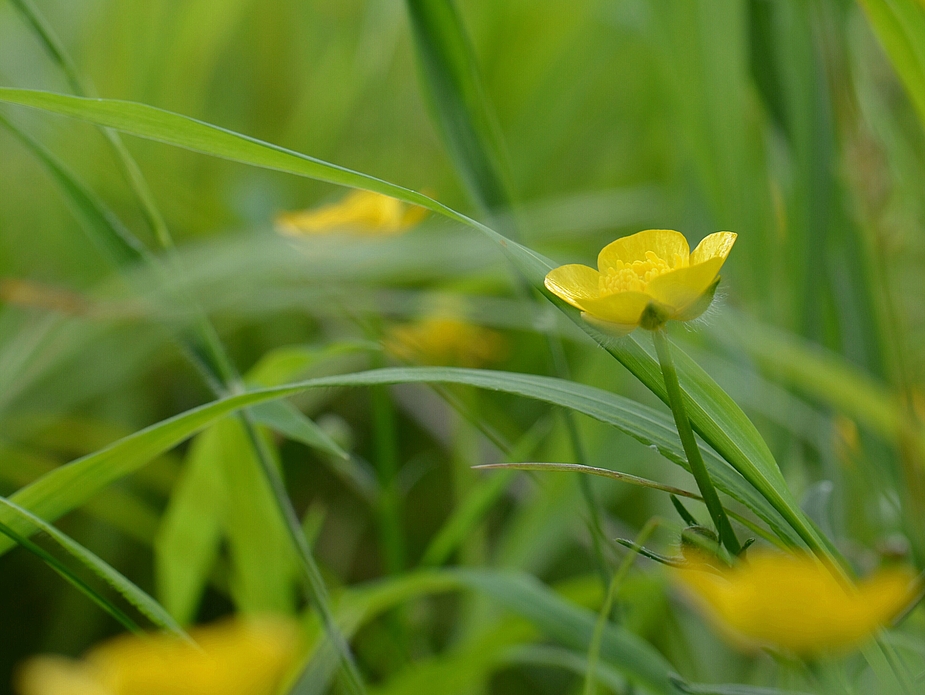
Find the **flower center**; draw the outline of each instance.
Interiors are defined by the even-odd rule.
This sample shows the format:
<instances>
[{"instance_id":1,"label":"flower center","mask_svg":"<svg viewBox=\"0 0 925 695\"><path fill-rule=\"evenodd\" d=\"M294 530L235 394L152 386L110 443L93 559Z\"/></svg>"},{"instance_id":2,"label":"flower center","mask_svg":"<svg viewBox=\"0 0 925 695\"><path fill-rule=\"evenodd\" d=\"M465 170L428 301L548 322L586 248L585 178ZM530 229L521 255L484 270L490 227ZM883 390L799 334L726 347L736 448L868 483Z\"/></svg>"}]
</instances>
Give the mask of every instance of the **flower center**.
<instances>
[{"instance_id":1,"label":"flower center","mask_svg":"<svg viewBox=\"0 0 925 695\"><path fill-rule=\"evenodd\" d=\"M599 287L601 296L606 296L622 292L645 292L650 281L659 276L676 269L687 265L680 254L675 254L670 264L652 251L646 251L644 260L639 260L628 263L618 260L615 267L610 267L600 274Z\"/></svg>"}]
</instances>

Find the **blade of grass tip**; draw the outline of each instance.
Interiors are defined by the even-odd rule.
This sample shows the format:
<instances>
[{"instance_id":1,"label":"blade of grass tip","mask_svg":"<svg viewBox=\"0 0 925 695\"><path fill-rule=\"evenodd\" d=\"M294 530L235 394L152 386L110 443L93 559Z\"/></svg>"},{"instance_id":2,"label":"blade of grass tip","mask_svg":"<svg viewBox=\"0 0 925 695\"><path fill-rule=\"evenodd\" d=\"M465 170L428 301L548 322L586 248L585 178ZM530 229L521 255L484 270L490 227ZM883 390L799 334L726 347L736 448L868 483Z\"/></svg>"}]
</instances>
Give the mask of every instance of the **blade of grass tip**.
<instances>
[{"instance_id":1,"label":"blade of grass tip","mask_svg":"<svg viewBox=\"0 0 925 695\"><path fill-rule=\"evenodd\" d=\"M559 472L573 472L607 478L665 492L672 496L676 495L703 502L703 498L698 494L636 476L608 469L577 464L548 462L528 462L526 463L506 463L484 464L473 468L482 469L518 470L538 472L542 471ZM726 513L751 531L769 542L780 547L784 547L781 540L752 521L733 511L727 509ZM698 525L696 520L685 511L690 520L691 525Z\"/></svg>"},{"instance_id":2,"label":"blade of grass tip","mask_svg":"<svg viewBox=\"0 0 925 695\"><path fill-rule=\"evenodd\" d=\"M638 555L638 551L632 550L622 560L609 585L604 603L601 608L594 630L588 653L585 680L584 695L595 695L597 690L596 681L601 644L604 628L609 619L616 596L635 559ZM637 547L643 546L659 524L659 518L653 517L645 525L637 536L635 543Z\"/></svg>"},{"instance_id":3,"label":"blade of grass tip","mask_svg":"<svg viewBox=\"0 0 925 695\"><path fill-rule=\"evenodd\" d=\"M182 628L159 603L103 560L52 525L5 498L0 496L0 505L48 536L67 553L84 565L119 594L157 627L180 637L189 639ZM7 526L4 532L29 550L25 543L32 543Z\"/></svg>"},{"instance_id":4,"label":"blade of grass tip","mask_svg":"<svg viewBox=\"0 0 925 695\"><path fill-rule=\"evenodd\" d=\"M0 522L0 531L29 552L40 558L51 568L63 578L71 584L129 631L136 634L143 634L144 630L123 611L97 592L55 557L27 538L23 537L10 527Z\"/></svg>"},{"instance_id":5,"label":"blade of grass tip","mask_svg":"<svg viewBox=\"0 0 925 695\"><path fill-rule=\"evenodd\" d=\"M536 471L565 472L577 472L616 480L638 486L662 491L675 495L697 500L703 499L698 495L685 490L640 477L608 469L577 464L549 462L514 462L510 463L498 463L473 466L476 470L490 470L494 469L507 470Z\"/></svg>"},{"instance_id":6,"label":"blade of grass tip","mask_svg":"<svg viewBox=\"0 0 925 695\"><path fill-rule=\"evenodd\" d=\"M453 0L406 0L426 89L436 122L458 172L474 201L498 223L504 224L505 234L519 240L520 234L513 214L513 189L506 150L495 113L487 96L471 43ZM591 538L593 552L604 586L608 583L610 574L602 549L605 539L602 528L601 512L589 480L581 477L579 486L588 511L587 524ZM560 339L549 332L544 332L555 376L569 378L568 365ZM586 463L588 458L573 415L566 410L562 414L574 455L579 463ZM525 297L531 295L529 285L518 276L515 281L519 292ZM503 218L494 217L499 212L505 212Z\"/></svg>"},{"instance_id":7,"label":"blade of grass tip","mask_svg":"<svg viewBox=\"0 0 925 695\"><path fill-rule=\"evenodd\" d=\"M101 132L115 153L117 161L127 182L137 199L147 223L151 229L160 246L165 249L172 248L174 244L166 223L155 202L154 197L137 163L116 131L109 128L100 128ZM30 0L10 0L35 34L51 58L60 68L72 90L77 96L92 97L96 95L93 85L81 75L75 63L49 23Z\"/></svg>"}]
</instances>

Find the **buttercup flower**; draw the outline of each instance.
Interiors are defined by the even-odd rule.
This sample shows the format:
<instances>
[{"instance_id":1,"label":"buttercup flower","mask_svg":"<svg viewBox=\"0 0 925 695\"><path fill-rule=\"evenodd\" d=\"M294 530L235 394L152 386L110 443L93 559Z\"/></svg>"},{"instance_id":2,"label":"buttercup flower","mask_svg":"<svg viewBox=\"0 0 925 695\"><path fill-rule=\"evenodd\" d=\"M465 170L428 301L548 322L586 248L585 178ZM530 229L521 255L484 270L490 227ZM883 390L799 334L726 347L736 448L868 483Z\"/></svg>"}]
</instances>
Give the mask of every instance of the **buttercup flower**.
<instances>
[{"instance_id":1,"label":"buttercup flower","mask_svg":"<svg viewBox=\"0 0 925 695\"><path fill-rule=\"evenodd\" d=\"M718 274L738 235L731 232L718 232L705 237L692 253L683 234L672 230L648 230L618 239L604 247L598 257L598 270L579 264L564 265L549 272L544 283L551 292L582 311L585 319L612 333L623 334L631 332L643 321L646 308L656 321L652 328L667 320L691 320L701 315L711 303L719 279Z\"/></svg>"},{"instance_id":2,"label":"buttercup flower","mask_svg":"<svg viewBox=\"0 0 925 695\"><path fill-rule=\"evenodd\" d=\"M17 689L21 695L273 695L297 653L298 641L295 627L287 621L263 618L230 621L192 631L191 635L199 647L170 636L120 636L93 649L81 660L44 656L29 660L18 674Z\"/></svg>"},{"instance_id":3,"label":"buttercup flower","mask_svg":"<svg viewBox=\"0 0 925 695\"><path fill-rule=\"evenodd\" d=\"M365 190L354 190L338 202L303 211L281 213L275 220L278 231L291 236L299 236L343 232L361 235L392 235L408 230L421 221L427 213L424 208L407 204L394 198Z\"/></svg>"},{"instance_id":4,"label":"buttercup flower","mask_svg":"<svg viewBox=\"0 0 925 695\"><path fill-rule=\"evenodd\" d=\"M451 317L435 315L416 322L395 327L386 338L385 347L388 352L401 359L432 364L477 367L502 359L507 351L507 345L503 336L498 332Z\"/></svg>"},{"instance_id":5,"label":"buttercup flower","mask_svg":"<svg viewBox=\"0 0 925 695\"><path fill-rule=\"evenodd\" d=\"M755 551L733 568L718 571L713 566L675 572L675 577L727 637L742 647L772 646L805 655L846 649L856 645L899 614L909 604L918 588L914 573L905 568L886 569L854 585L845 585L813 556Z\"/></svg>"}]
</instances>

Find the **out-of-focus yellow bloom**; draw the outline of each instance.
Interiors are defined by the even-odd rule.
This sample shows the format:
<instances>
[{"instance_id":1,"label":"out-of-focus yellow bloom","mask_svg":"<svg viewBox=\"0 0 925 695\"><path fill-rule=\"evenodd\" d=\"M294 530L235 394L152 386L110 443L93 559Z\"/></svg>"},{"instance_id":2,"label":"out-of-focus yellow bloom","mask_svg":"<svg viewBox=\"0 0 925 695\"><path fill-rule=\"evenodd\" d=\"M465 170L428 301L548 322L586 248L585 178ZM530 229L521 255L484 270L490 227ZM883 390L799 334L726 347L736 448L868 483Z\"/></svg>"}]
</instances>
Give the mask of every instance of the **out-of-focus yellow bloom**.
<instances>
[{"instance_id":1,"label":"out-of-focus yellow bloom","mask_svg":"<svg viewBox=\"0 0 925 695\"><path fill-rule=\"evenodd\" d=\"M719 571L713 566L677 571L674 575L702 609L733 642L744 647L768 646L786 649L799 654L813 654L847 649L857 644L900 613L909 604L918 588L914 573L904 568L886 569L854 585L846 585L818 560L809 555L754 551L735 567Z\"/></svg>"},{"instance_id":2,"label":"out-of-focus yellow bloom","mask_svg":"<svg viewBox=\"0 0 925 695\"><path fill-rule=\"evenodd\" d=\"M93 649L81 660L44 656L28 660L18 675L17 688L21 695L273 695L297 653L298 645L297 631L289 621L262 618L234 620L194 630L191 635L200 648L171 636L159 635L146 637L120 636Z\"/></svg>"},{"instance_id":3,"label":"out-of-focus yellow bloom","mask_svg":"<svg viewBox=\"0 0 925 695\"><path fill-rule=\"evenodd\" d=\"M711 303L719 279L718 274L738 235L731 232L718 232L705 237L692 253L686 239L680 232L669 230L648 230L618 239L604 247L598 257L598 270L579 264L561 266L548 273L544 283L551 292L582 311L585 319L616 335L628 333L639 326L647 307L660 324L666 320L691 320L701 315Z\"/></svg>"},{"instance_id":4,"label":"out-of-focus yellow bloom","mask_svg":"<svg viewBox=\"0 0 925 695\"><path fill-rule=\"evenodd\" d=\"M385 339L385 349L392 355L401 359L429 364L477 367L501 360L506 356L508 347L505 338L498 332L451 317L433 316L414 323L396 326Z\"/></svg>"},{"instance_id":5,"label":"out-of-focus yellow bloom","mask_svg":"<svg viewBox=\"0 0 925 695\"><path fill-rule=\"evenodd\" d=\"M338 202L303 211L281 213L276 219L276 228L282 233L292 236L301 236L342 232L369 236L397 234L413 227L425 217L427 213L425 208L407 204L394 198L365 190L354 190Z\"/></svg>"}]
</instances>

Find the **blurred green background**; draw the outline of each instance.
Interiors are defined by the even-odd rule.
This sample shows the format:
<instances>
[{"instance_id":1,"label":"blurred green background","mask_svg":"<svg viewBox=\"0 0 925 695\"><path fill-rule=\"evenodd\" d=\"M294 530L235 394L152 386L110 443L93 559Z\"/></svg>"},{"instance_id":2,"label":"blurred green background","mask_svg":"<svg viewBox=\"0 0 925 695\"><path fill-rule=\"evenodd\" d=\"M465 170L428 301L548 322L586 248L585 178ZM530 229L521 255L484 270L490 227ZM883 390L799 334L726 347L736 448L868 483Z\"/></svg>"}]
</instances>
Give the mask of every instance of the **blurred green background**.
<instances>
[{"instance_id":1,"label":"blurred green background","mask_svg":"<svg viewBox=\"0 0 925 695\"><path fill-rule=\"evenodd\" d=\"M739 232L717 302L704 320L673 335L756 422L805 509L863 571L888 554L925 558L903 471L922 463L897 434L897 419L925 417L922 279L925 257L925 95L925 9L920 3L835 0L460 0L457 4L505 150L514 205L489 219L518 226L522 242L559 262L589 263L611 239L646 228L680 229L693 244L716 229ZM398 361L376 348L394 327L446 309L502 335L504 347L476 367L554 374L539 327L556 321L555 311L520 294L500 253L473 231L432 216L409 233L385 239L323 238L292 241L273 231L276 214L338 200L344 189L125 137L177 243L169 278L208 312L239 371L264 369L253 382L356 371ZM419 66L406 5L396 0L35 0L39 9L99 96L154 105L431 194L449 206L484 220L445 145ZM462 387L311 390L293 401L353 456L347 464L289 437L267 434L331 588L412 572L421 562L526 571L581 605L598 610L603 592L576 476L476 473L469 466L505 459L487 426L527 461L573 461L562 413L534 401ZM0 128L0 459L0 489L6 496L52 468L214 397L165 328L189 308L162 295L151 272L136 269L121 277L83 232L60 187L42 163L9 129ZM246 496L227 518L190 490L193 462L236 458L240 433L228 424L180 446L63 518L60 527L159 599L182 621L203 622L234 610L298 609L291 561L272 554L281 532L260 527L267 506ZM581 693L582 675L513 646L545 644L543 637L482 596L416 596L362 627L353 645L374 692L485 693ZM78 654L120 626L21 547L0 560L0 692L18 661L39 651ZM773 661L733 653L673 594L657 564L640 559L620 593L618 617L692 680L773 684ZM3 104L0 113L43 145L150 247L157 247L134 196L99 130L77 121ZM0 0L0 86L68 93L71 87L13 2ZM604 565L613 569L624 551L609 539L634 537L652 515L675 516L663 494L596 478L590 485L602 511ZM580 416L587 463L690 488L687 474L618 431ZM578 331L559 322L573 378L660 408L659 402ZM475 490L489 501L445 552L431 544ZM901 35L883 31L861 5L899 7ZM193 553L186 526L223 529ZM659 532L651 544L671 555L672 535ZM417 355L418 361L443 363L447 356ZM910 629L921 646L921 614ZM182 583L184 599L164 586Z\"/></svg>"}]
</instances>

